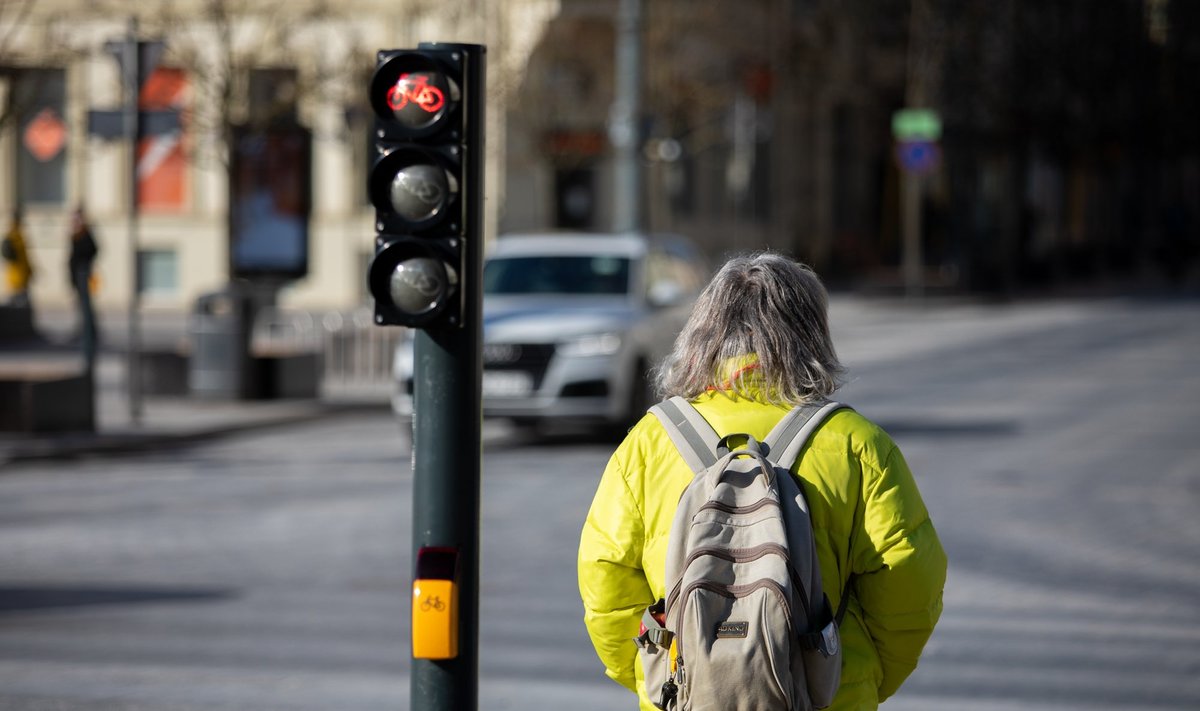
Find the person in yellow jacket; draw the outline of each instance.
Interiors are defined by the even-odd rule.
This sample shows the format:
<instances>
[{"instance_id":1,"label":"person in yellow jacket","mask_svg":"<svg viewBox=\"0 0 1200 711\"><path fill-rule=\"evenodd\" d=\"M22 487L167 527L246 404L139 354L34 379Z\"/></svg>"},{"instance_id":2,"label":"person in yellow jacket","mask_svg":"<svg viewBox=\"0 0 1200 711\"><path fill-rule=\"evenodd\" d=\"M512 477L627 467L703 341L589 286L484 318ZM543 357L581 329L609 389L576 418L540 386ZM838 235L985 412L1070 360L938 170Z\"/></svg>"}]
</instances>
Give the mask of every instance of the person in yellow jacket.
<instances>
[{"instance_id":1,"label":"person in yellow jacket","mask_svg":"<svg viewBox=\"0 0 1200 711\"><path fill-rule=\"evenodd\" d=\"M6 264L6 277L11 296L9 303L15 306L29 306L29 289L33 274L33 267L28 252L20 211L14 211L11 226L4 238L0 251Z\"/></svg>"},{"instance_id":2,"label":"person in yellow jacket","mask_svg":"<svg viewBox=\"0 0 1200 711\"><path fill-rule=\"evenodd\" d=\"M947 559L913 477L898 447L883 430L853 410L841 409L821 424L791 470L801 481L810 506L824 587L835 610L848 594L847 612L841 627L843 666L840 686L831 708L837 711L873 709L896 692L912 671L941 614ZM824 400L838 388L842 371L828 329L827 294L815 272L779 254L761 253L729 260L702 293L669 358L658 371L660 393L686 397L719 434L746 433L760 441L792 406ZM667 541L677 501L693 475L655 416L647 414L630 431L608 462L582 530L578 558L578 579L588 633L609 677L638 694L642 711L653 711L634 642L645 608L664 596Z\"/></svg>"}]
</instances>

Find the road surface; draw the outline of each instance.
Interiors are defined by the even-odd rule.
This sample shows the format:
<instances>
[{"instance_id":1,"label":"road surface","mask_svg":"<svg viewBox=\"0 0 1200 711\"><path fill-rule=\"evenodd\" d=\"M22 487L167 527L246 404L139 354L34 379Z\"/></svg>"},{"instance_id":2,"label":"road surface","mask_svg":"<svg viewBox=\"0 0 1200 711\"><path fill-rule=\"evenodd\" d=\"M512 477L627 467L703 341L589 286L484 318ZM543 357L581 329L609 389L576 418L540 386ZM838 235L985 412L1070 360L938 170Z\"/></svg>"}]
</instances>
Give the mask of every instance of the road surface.
<instances>
[{"instance_id":1,"label":"road surface","mask_svg":"<svg viewBox=\"0 0 1200 711\"><path fill-rule=\"evenodd\" d=\"M944 616L916 673L885 710L1197 709L1200 705L1200 305L1193 301L1045 302L1003 306L836 301L835 338L851 375L840 395L895 436L915 472L951 561ZM0 709L15 711L407 710L411 473L395 423L382 410L126 457L11 465L0 471ZM480 709L631 709L633 697L604 677L584 634L573 572L578 531L612 443L568 435L535 441L514 439L502 426L488 425L484 457Z\"/></svg>"}]
</instances>

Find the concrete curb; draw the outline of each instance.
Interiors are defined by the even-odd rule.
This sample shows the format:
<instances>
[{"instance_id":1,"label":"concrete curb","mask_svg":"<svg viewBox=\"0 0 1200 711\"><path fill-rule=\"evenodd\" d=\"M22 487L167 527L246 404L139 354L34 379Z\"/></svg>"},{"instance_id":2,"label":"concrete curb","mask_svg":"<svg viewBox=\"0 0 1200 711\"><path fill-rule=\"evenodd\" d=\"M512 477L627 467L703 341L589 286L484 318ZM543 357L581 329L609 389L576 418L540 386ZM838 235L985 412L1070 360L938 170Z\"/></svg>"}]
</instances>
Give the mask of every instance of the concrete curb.
<instances>
[{"instance_id":1,"label":"concrete curb","mask_svg":"<svg viewBox=\"0 0 1200 711\"><path fill-rule=\"evenodd\" d=\"M0 472L9 464L43 461L63 461L96 456L115 456L182 447L248 432L293 425L341 415L371 412L390 412L387 403L311 403L301 411L275 414L220 425L189 427L182 427L173 431L138 430L134 429L92 433L68 433L0 441Z\"/></svg>"}]
</instances>

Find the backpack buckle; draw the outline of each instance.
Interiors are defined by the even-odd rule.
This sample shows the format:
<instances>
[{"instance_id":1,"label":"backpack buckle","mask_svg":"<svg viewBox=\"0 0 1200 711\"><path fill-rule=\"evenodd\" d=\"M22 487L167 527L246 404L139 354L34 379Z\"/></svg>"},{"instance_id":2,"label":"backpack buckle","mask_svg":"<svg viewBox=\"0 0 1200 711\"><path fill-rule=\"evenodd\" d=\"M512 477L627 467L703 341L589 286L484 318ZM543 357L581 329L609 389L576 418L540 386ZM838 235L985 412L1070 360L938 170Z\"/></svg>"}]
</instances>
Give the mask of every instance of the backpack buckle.
<instances>
[{"instance_id":1,"label":"backpack buckle","mask_svg":"<svg viewBox=\"0 0 1200 711\"><path fill-rule=\"evenodd\" d=\"M648 629L639 636L636 640L640 646L644 646L648 643L660 647L665 648L669 647L675 635L670 631L664 628Z\"/></svg>"},{"instance_id":2,"label":"backpack buckle","mask_svg":"<svg viewBox=\"0 0 1200 711\"><path fill-rule=\"evenodd\" d=\"M649 644L668 649L675 635L669 630L665 628L658 618L662 615L662 600L647 609L642 618L638 637L633 640L642 648Z\"/></svg>"}]
</instances>

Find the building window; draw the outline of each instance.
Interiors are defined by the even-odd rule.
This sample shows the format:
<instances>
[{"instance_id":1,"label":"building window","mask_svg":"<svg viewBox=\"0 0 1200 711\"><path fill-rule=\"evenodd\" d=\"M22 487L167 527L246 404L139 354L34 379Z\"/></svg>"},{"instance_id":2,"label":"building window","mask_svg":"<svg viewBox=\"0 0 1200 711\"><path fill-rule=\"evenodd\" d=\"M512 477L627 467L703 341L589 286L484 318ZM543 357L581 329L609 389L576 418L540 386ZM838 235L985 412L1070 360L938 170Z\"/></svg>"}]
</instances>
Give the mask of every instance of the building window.
<instances>
[{"instance_id":1,"label":"building window","mask_svg":"<svg viewBox=\"0 0 1200 711\"><path fill-rule=\"evenodd\" d=\"M677 156L664 162L663 167L664 182L671 207L675 215L682 217L691 217L695 215L695 180L696 160L692 152L680 150ZM677 142L671 141L675 146L679 146Z\"/></svg>"},{"instance_id":2,"label":"building window","mask_svg":"<svg viewBox=\"0 0 1200 711\"><path fill-rule=\"evenodd\" d=\"M564 229L585 230L594 228L595 199L594 172L590 167L558 169L555 176L555 227Z\"/></svg>"},{"instance_id":3,"label":"building window","mask_svg":"<svg viewBox=\"0 0 1200 711\"><path fill-rule=\"evenodd\" d=\"M171 249L156 249L154 250L139 250L138 259L139 284L143 293L158 295L174 295L178 293L178 263L176 251Z\"/></svg>"},{"instance_id":4,"label":"building window","mask_svg":"<svg viewBox=\"0 0 1200 711\"><path fill-rule=\"evenodd\" d=\"M248 94L248 123L252 129L261 130L268 128L289 128L298 124L298 98L299 86L297 70L290 68L255 68L250 71Z\"/></svg>"},{"instance_id":5,"label":"building window","mask_svg":"<svg viewBox=\"0 0 1200 711\"><path fill-rule=\"evenodd\" d=\"M20 70L16 75L11 96L11 112L17 118L18 142L16 166L17 203L39 203L62 204L65 198L68 127L65 118L65 72L61 69L32 68Z\"/></svg>"}]
</instances>

